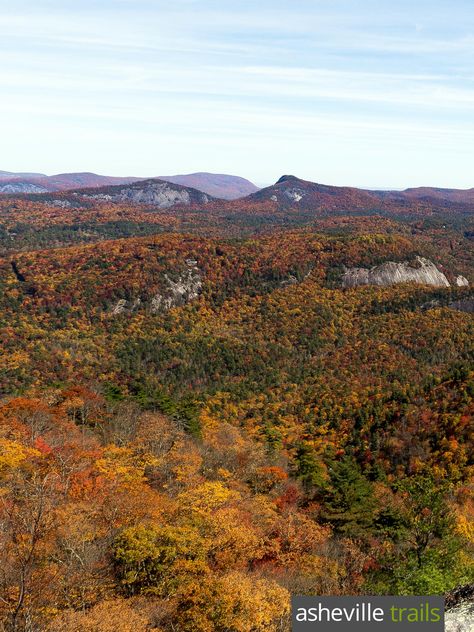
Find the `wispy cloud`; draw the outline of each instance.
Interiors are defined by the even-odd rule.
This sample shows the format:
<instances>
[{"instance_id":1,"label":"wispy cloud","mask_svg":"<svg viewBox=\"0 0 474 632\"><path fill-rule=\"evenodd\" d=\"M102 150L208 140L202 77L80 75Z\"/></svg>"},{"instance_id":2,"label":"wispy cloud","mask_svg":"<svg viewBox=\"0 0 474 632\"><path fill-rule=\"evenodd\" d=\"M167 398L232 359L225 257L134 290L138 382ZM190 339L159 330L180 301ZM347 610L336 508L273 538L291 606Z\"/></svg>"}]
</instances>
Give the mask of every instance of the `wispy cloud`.
<instances>
[{"instance_id":1,"label":"wispy cloud","mask_svg":"<svg viewBox=\"0 0 474 632\"><path fill-rule=\"evenodd\" d=\"M66 163L108 172L117 164L120 139L137 147L137 151L123 156L121 166L127 173L152 173L228 167L269 182L279 162L290 161L294 170L310 177L307 168L323 151L328 180L337 181L339 173L374 182L372 175L363 176L362 171L380 173L382 167L398 175L394 185L416 184L431 173L430 181L462 186L472 184L468 156L473 149L474 63L474 12L468 0L414 2L381 0L268 0L225 3L215 0L113 0L73 2L69 0L20 0L7 12L0 1L0 132L5 153L3 168L63 171ZM27 154L39 164L22 163ZM54 139L41 148L45 136ZM384 184L391 178L380 176ZM385 150L385 163L379 157Z\"/></svg>"}]
</instances>

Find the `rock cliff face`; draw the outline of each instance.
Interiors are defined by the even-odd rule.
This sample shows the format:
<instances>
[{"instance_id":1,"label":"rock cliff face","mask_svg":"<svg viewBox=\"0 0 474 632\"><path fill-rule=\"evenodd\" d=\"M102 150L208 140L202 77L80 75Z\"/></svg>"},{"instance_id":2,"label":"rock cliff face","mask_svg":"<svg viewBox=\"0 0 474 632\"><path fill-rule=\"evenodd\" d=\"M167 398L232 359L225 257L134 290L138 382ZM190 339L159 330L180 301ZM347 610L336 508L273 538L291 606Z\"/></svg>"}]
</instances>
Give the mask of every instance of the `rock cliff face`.
<instances>
[{"instance_id":1,"label":"rock cliff face","mask_svg":"<svg viewBox=\"0 0 474 632\"><path fill-rule=\"evenodd\" d=\"M148 181L137 183L124 187L110 187L106 190L100 190L96 192L84 192L80 195L87 199L97 201L152 205L161 209L165 209L177 205L188 206L192 204L208 204L212 198L206 194L191 188L157 180Z\"/></svg>"},{"instance_id":2,"label":"rock cliff face","mask_svg":"<svg viewBox=\"0 0 474 632\"><path fill-rule=\"evenodd\" d=\"M296 202L300 202L306 194L304 190L301 188L295 187L291 187L293 188L289 188L284 191L284 195L291 201Z\"/></svg>"},{"instance_id":3,"label":"rock cliff face","mask_svg":"<svg viewBox=\"0 0 474 632\"><path fill-rule=\"evenodd\" d=\"M48 189L42 186L36 184L25 182L17 182L13 181L5 184L0 184L0 194L31 194L44 193L48 192Z\"/></svg>"},{"instance_id":4,"label":"rock cliff face","mask_svg":"<svg viewBox=\"0 0 474 632\"><path fill-rule=\"evenodd\" d=\"M141 308L147 309L155 314L182 305L197 299L202 290L202 276L195 260L189 259L186 262L186 270L174 281L165 273L166 286L149 301L138 298L134 302L121 299L111 308L111 313L114 317L124 313L129 313Z\"/></svg>"},{"instance_id":5,"label":"rock cliff face","mask_svg":"<svg viewBox=\"0 0 474 632\"><path fill-rule=\"evenodd\" d=\"M466 603L456 606L445 614L445 632L474 632L474 602Z\"/></svg>"},{"instance_id":6,"label":"rock cliff face","mask_svg":"<svg viewBox=\"0 0 474 632\"><path fill-rule=\"evenodd\" d=\"M197 298L201 292L202 286L202 281L196 261L192 260L187 260L188 269L175 282L166 275L167 288L161 293L156 294L151 301L151 309L152 313L157 313L163 309L167 310L173 307L185 304Z\"/></svg>"},{"instance_id":7,"label":"rock cliff face","mask_svg":"<svg viewBox=\"0 0 474 632\"><path fill-rule=\"evenodd\" d=\"M457 286L461 287L465 287L469 286L469 282L468 281L464 276L460 275L456 277L455 282Z\"/></svg>"},{"instance_id":8,"label":"rock cliff face","mask_svg":"<svg viewBox=\"0 0 474 632\"><path fill-rule=\"evenodd\" d=\"M416 257L414 262L404 262L400 263L392 262L387 262L369 269L365 268L356 268L346 269L342 277L342 285L346 288L364 285L374 285L385 286L407 282L411 282L438 287L449 287L450 283L444 274L429 260L422 257Z\"/></svg>"},{"instance_id":9,"label":"rock cliff face","mask_svg":"<svg viewBox=\"0 0 474 632\"><path fill-rule=\"evenodd\" d=\"M445 632L474 632L474 584L457 588L446 596Z\"/></svg>"}]
</instances>

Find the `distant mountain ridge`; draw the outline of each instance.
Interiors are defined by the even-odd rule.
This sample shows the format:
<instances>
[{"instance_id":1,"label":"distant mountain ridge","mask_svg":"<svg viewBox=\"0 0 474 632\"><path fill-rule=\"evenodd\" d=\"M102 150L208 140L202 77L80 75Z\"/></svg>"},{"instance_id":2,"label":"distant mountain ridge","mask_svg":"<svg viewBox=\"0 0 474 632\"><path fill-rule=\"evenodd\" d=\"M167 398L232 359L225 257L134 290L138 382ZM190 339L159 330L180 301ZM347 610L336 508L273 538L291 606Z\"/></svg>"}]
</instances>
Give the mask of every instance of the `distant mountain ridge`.
<instances>
[{"instance_id":1,"label":"distant mountain ridge","mask_svg":"<svg viewBox=\"0 0 474 632\"><path fill-rule=\"evenodd\" d=\"M17 178L40 177L47 177L46 175L41 173L23 172L14 172L4 171L0 170L0 180L2 179Z\"/></svg>"},{"instance_id":2,"label":"distant mountain ridge","mask_svg":"<svg viewBox=\"0 0 474 632\"><path fill-rule=\"evenodd\" d=\"M89 172L79 173L66 173L49 176L38 173L17 173L5 171L0 171L0 193L11 194L45 193L87 188L131 184L135 182L150 180L149 178L141 177L124 177L104 176ZM249 181L238 176L223 174L215 174L204 172L185 175L175 175L158 177L158 179L193 188L216 198L231 200L246 196L257 191L258 187Z\"/></svg>"},{"instance_id":3,"label":"distant mountain ridge","mask_svg":"<svg viewBox=\"0 0 474 632\"><path fill-rule=\"evenodd\" d=\"M260 188L248 180L242 177L223 174L216 174L203 172L193 173L194 174L171 176L159 176L159 179L178 184L194 188L204 192L214 197L230 200L242 198L258 191Z\"/></svg>"},{"instance_id":4,"label":"distant mountain ridge","mask_svg":"<svg viewBox=\"0 0 474 632\"><path fill-rule=\"evenodd\" d=\"M428 201L437 200L449 201L455 203L474 203L474 188L466 189L465 190L461 189L437 188L431 187L419 187L415 188L411 188L401 191L387 191L391 199L396 200L399 195L404 199L412 199Z\"/></svg>"},{"instance_id":5,"label":"distant mountain ridge","mask_svg":"<svg viewBox=\"0 0 474 632\"><path fill-rule=\"evenodd\" d=\"M429 187L409 188L405 190L375 190L352 187L326 185L301 179L292 175L284 175L273 185L260 189L251 182L238 176L201 172L190 174L147 179L135 177L111 177L88 173L59 174L54 176L28 176L0 171L0 194L31 194L71 192L83 195L83 190L121 186L126 187L137 185L148 190L140 197L135 186L129 194L114 192L114 201L125 201L140 204L157 204L166 203L163 198L150 192L150 182L167 183L188 188L206 195L206 199L193 194L176 197L176 204L205 204L218 201L222 209L234 210L244 208L269 212L273 210L286 211L322 212L396 210L400 211L418 209L428 212L432 209L443 210L457 210L471 213L474 209L474 188L464 190ZM172 188L165 195L173 200Z\"/></svg>"},{"instance_id":6,"label":"distant mountain ridge","mask_svg":"<svg viewBox=\"0 0 474 632\"><path fill-rule=\"evenodd\" d=\"M0 172L0 193L40 193L55 192L87 187L94 187L107 186L117 184L128 184L141 180L141 178L135 177L120 177L104 176L88 172L78 173L66 173L49 176L38 174L14 174L6 172Z\"/></svg>"},{"instance_id":7,"label":"distant mountain ridge","mask_svg":"<svg viewBox=\"0 0 474 632\"><path fill-rule=\"evenodd\" d=\"M273 185L262 189L239 201L243 204L273 206L280 210L291 209L322 211L366 210L412 208L416 205L424 205L437 207L450 208L454 206L465 207L465 210L474 210L474 189L463 190L447 189L440 189L425 187L407 189L403 191L382 191L363 189L352 187L331 186L304 180L292 175L284 175Z\"/></svg>"}]
</instances>

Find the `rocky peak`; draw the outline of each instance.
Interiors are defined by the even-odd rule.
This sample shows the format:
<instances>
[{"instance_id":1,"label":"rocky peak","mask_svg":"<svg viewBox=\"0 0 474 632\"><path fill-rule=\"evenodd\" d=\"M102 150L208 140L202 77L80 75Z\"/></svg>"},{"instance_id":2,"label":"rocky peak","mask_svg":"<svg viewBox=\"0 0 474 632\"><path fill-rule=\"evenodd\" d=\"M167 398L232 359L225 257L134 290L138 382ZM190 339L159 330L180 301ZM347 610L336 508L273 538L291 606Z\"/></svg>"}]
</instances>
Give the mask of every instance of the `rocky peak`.
<instances>
[{"instance_id":1,"label":"rocky peak","mask_svg":"<svg viewBox=\"0 0 474 632\"><path fill-rule=\"evenodd\" d=\"M275 183L278 184L286 182L294 182L292 183L299 181L299 180L296 176L290 175L284 175Z\"/></svg>"}]
</instances>

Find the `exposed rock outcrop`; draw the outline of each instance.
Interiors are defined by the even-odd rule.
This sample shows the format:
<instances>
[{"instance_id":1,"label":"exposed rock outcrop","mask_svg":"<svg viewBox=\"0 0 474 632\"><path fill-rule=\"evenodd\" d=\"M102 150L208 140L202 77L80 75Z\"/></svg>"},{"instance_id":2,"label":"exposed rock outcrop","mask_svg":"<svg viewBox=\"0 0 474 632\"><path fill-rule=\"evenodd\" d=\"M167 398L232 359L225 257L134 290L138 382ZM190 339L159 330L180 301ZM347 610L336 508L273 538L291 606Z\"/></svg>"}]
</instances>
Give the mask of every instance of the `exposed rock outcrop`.
<instances>
[{"instance_id":1,"label":"exposed rock outcrop","mask_svg":"<svg viewBox=\"0 0 474 632\"><path fill-rule=\"evenodd\" d=\"M474 585L460 587L449 593L446 597L445 632L474 632Z\"/></svg>"},{"instance_id":2,"label":"exposed rock outcrop","mask_svg":"<svg viewBox=\"0 0 474 632\"><path fill-rule=\"evenodd\" d=\"M114 306L111 311L112 315L118 315L123 313L128 310L127 309L127 300L123 299L120 299Z\"/></svg>"},{"instance_id":3,"label":"exposed rock outcrop","mask_svg":"<svg viewBox=\"0 0 474 632\"><path fill-rule=\"evenodd\" d=\"M469 603L467 602L457 606L445 614L445 632L474 632L474 602Z\"/></svg>"},{"instance_id":4,"label":"exposed rock outcrop","mask_svg":"<svg viewBox=\"0 0 474 632\"><path fill-rule=\"evenodd\" d=\"M74 195L80 196L86 199L101 202L112 202L138 204L152 205L161 209L165 209L177 205L188 206L194 204L207 204L213 199L206 194L191 188L178 185L163 181L155 180L148 181L137 183L124 187L110 187L105 190L99 190L96 192L78 192Z\"/></svg>"},{"instance_id":5,"label":"exposed rock outcrop","mask_svg":"<svg viewBox=\"0 0 474 632\"><path fill-rule=\"evenodd\" d=\"M70 208L73 206L70 201L66 200L61 200L57 199L50 202L49 206L60 208L67 209L65 208Z\"/></svg>"},{"instance_id":6,"label":"exposed rock outcrop","mask_svg":"<svg viewBox=\"0 0 474 632\"><path fill-rule=\"evenodd\" d=\"M156 294L148 302L139 297L133 303L124 299L120 299L111 309L111 313L114 317L127 312L132 312L142 307L149 310L155 314L182 305L184 305L196 299L201 292L203 283L201 274L197 265L197 261L189 258L186 262L187 269L180 274L176 280L171 279L168 274L165 274L166 285L160 292Z\"/></svg>"},{"instance_id":7,"label":"exposed rock outcrop","mask_svg":"<svg viewBox=\"0 0 474 632\"><path fill-rule=\"evenodd\" d=\"M419 256L412 262L403 262L399 263L390 261L369 269L365 268L356 268L346 269L342 277L342 285L346 288L364 285L370 285L387 286L401 283L410 282L438 287L449 287L450 284L446 276L429 260Z\"/></svg>"},{"instance_id":8,"label":"exposed rock outcrop","mask_svg":"<svg viewBox=\"0 0 474 632\"><path fill-rule=\"evenodd\" d=\"M285 287L298 284L298 278L295 276L291 274L290 274L288 278L280 282L281 287Z\"/></svg>"},{"instance_id":9,"label":"exposed rock outcrop","mask_svg":"<svg viewBox=\"0 0 474 632\"><path fill-rule=\"evenodd\" d=\"M455 282L458 287L465 287L469 286L469 282L464 276L460 275L456 277Z\"/></svg>"},{"instance_id":10,"label":"exposed rock outcrop","mask_svg":"<svg viewBox=\"0 0 474 632\"><path fill-rule=\"evenodd\" d=\"M285 189L284 194L288 199L294 202L300 202L306 194L304 190L300 188L296 188L292 187L292 188Z\"/></svg>"},{"instance_id":11,"label":"exposed rock outcrop","mask_svg":"<svg viewBox=\"0 0 474 632\"><path fill-rule=\"evenodd\" d=\"M176 282L170 279L168 275L164 275L167 282L167 287L164 292L156 294L151 301L151 309L152 313L157 313L163 309L167 309L188 303L198 297L202 288L202 280L198 269L195 265L191 265L186 272L179 276Z\"/></svg>"},{"instance_id":12,"label":"exposed rock outcrop","mask_svg":"<svg viewBox=\"0 0 474 632\"><path fill-rule=\"evenodd\" d=\"M9 182L11 183L1 184L0 187L0 194L30 194L47 193L48 189L44 187L31 183L25 182Z\"/></svg>"}]
</instances>

